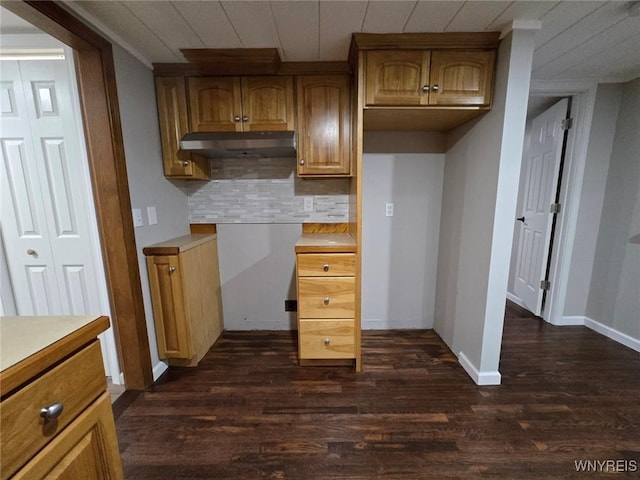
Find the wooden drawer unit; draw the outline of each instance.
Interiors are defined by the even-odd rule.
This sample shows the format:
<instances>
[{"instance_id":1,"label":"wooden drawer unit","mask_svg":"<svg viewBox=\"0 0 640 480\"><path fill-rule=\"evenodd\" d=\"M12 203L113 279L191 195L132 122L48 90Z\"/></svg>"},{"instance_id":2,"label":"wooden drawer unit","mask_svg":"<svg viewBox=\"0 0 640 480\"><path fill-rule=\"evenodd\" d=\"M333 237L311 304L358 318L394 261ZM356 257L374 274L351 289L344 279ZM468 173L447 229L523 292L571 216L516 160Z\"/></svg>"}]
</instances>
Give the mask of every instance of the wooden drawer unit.
<instances>
[{"instance_id":1,"label":"wooden drawer unit","mask_svg":"<svg viewBox=\"0 0 640 480\"><path fill-rule=\"evenodd\" d=\"M314 277L298 277L298 309L300 318L353 318L355 305L355 277L326 277L322 278Z\"/></svg>"},{"instance_id":2,"label":"wooden drawer unit","mask_svg":"<svg viewBox=\"0 0 640 480\"><path fill-rule=\"evenodd\" d=\"M342 254L310 254L298 255L297 267L299 276L320 276L324 277L335 276L355 276L355 268L356 256L352 253L344 253Z\"/></svg>"},{"instance_id":3,"label":"wooden drawer unit","mask_svg":"<svg viewBox=\"0 0 640 480\"><path fill-rule=\"evenodd\" d=\"M13 473L69 424L94 400L106 389L100 345L96 340L80 352L65 361L17 392L2 403L0 418L4 437L11 438L11 447L3 441L1 454L2 460L2 479ZM63 404L63 409L56 421L46 422L40 414L40 408L49 407L56 404Z\"/></svg>"},{"instance_id":4,"label":"wooden drawer unit","mask_svg":"<svg viewBox=\"0 0 640 480\"><path fill-rule=\"evenodd\" d=\"M328 358L336 358L345 359L354 358L355 353L354 330L354 321L338 319L312 320L301 319L299 323L299 336L300 340L299 353L301 359Z\"/></svg>"},{"instance_id":5,"label":"wooden drawer unit","mask_svg":"<svg viewBox=\"0 0 640 480\"><path fill-rule=\"evenodd\" d=\"M318 252L302 250L306 253L298 252L296 257L297 271L299 357L301 365L344 365L352 363L358 356L359 328L356 328L356 255L353 251L339 252L333 251L335 243L329 242L330 253L324 253L320 247Z\"/></svg>"}]
</instances>

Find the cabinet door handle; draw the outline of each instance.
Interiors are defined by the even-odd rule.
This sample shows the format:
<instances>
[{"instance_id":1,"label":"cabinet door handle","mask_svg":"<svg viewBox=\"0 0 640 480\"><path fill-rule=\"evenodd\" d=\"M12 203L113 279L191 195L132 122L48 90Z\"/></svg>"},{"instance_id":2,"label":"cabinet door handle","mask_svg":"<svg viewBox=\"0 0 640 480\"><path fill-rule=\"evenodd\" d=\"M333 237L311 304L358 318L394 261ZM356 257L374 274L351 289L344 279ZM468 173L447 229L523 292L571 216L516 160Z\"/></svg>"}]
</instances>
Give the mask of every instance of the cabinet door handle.
<instances>
[{"instance_id":1,"label":"cabinet door handle","mask_svg":"<svg viewBox=\"0 0 640 480\"><path fill-rule=\"evenodd\" d=\"M325 346L329 346L330 344L330 338L326 337L328 338L325 338L323 343L324 343Z\"/></svg>"},{"instance_id":2,"label":"cabinet door handle","mask_svg":"<svg viewBox=\"0 0 640 480\"><path fill-rule=\"evenodd\" d=\"M168 268L168 272L170 273L174 273L176 269L176 267L174 266L169 266Z\"/></svg>"},{"instance_id":3,"label":"cabinet door handle","mask_svg":"<svg viewBox=\"0 0 640 480\"><path fill-rule=\"evenodd\" d=\"M56 402L46 407L42 407L40 411L40 416L47 420L54 420L58 418L61 414L63 410L64 406L62 402Z\"/></svg>"},{"instance_id":4,"label":"cabinet door handle","mask_svg":"<svg viewBox=\"0 0 640 480\"><path fill-rule=\"evenodd\" d=\"M183 166L185 166L185 167L189 165L191 163L188 161L183 161Z\"/></svg>"},{"instance_id":5,"label":"cabinet door handle","mask_svg":"<svg viewBox=\"0 0 640 480\"><path fill-rule=\"evenodd\" d=\"M328 296L324 298L323 303L326 305L328 305L330 301L330 299Z\"/></svg>"},{"instance_id":6,"label":"cabinet door handle","mask_svg":"<svg viewBox=\"0 0 640 480\"><path fill-rule=\"evenodd\" d=\"M246 116L242 116L242 122L248 122L249 118L249 117L245 115Z\"/></svg>"},{"instance_id":7,"label":"cabinet door handle","mask_svg":"<svg viewBox=\"0 0 640 480\"><path fill-rule=\"evenodd\" d=\"M328 272L330 268L330 265L328 264L324 264L323 266L323 270L324 272Z\"/></svg>"},{"instance_id":8,"label":"cabinet door handle","mask_svg":"<svg viewBox=\"0 0 640 480\"><path fill-rule=\"evenodd\" d=\"M305 160L303 159L299 159L298 163L301 165L305 165Z\"/></svg>"},{"instance_id":9,"label":"cabinet door handle","mask_svg":"<svg viewBox=\"0 0 640 480\"><path fill-rule=\"evenodd\" d=\"M38 256L37 251L34 251L36 250L29 248L26 252L28 255L36 257Z\"/></svg>"},{"instance_id":10,"label":"cabinet door handle","mask_svg":"<svg viewBox=\"0 0 640 480\"><path fill-rule=\"evenodd\" d=\"M234 118L234 122L240 122L241 118L239 115L235 115Z\"/></svg>"},{"instance_id":11,"label":"cabinet door handle","mask_svg":"<svg viewBox=\"0 0 640 480\"><path fill-rule=\"evenodd\" d=\"M430 89L430 86L427 84L422 87L422 92L425 93L429 93Z\"/></svg>"},{"instance_id":12,"label":"cabinet door handle","mask_svg":"<svg viewBox=\"0 0 640 480\"><path fill-rule=\"evenodd\" d=\"M438 84L434 84L432 88L433 92L438 92L439 90L439 86Z\"/></svg>"}]
</instances>

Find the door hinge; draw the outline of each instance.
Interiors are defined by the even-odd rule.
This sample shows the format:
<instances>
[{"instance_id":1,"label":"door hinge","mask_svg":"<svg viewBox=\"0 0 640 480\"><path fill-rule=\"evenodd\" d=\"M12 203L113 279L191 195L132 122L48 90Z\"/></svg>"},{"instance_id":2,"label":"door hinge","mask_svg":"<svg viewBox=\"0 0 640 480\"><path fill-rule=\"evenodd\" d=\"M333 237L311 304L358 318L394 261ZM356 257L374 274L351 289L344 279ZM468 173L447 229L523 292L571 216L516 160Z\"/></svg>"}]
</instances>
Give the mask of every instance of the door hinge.
<instances>
[{"instance_id":1,"label":"door hinge","mask_svg":"<svg viewBox=\"0 0 640 480\"><path fill-rule=\"evenodd\" d=\"M572 126L573 119L571 118L567 118L562 120L561 125L562 130L569 130Z\"/></svg>"},{"instance_id":2,"label":"door hinge","mask_svg":"<svg viewBox=\"0 0 640 480\"><path fill-rule=\"evenodd\" d=\"M550 213L555 214L556 214L560 213L561 209L561 204L559 203L552 203L550 206Z\"/></svg>"},{"instance_id":3,"label":"door hinge","mask_svg":"<svg viewBox=\"0 0 640 480\"><path fill-rule=\"evenodd\" d=\"M549 280L541 280L540 285L540 289L545 290L549 290L551 285Z\"/></svg>"}]
</instances>

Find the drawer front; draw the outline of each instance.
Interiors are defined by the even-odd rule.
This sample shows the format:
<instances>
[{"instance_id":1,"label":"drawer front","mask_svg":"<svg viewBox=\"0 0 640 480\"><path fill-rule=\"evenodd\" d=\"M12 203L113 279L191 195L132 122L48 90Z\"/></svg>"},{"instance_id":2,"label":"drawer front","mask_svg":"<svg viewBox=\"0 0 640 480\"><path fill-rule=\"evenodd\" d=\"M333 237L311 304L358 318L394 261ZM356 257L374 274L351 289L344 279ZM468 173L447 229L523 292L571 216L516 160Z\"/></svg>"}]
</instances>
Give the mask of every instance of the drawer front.
<instances>
[{"instance_id":1,"label":"drawer front","mask_svg":"<svg viewBox=\"0 0 640 480\"><path fill-rule=\"evenodd\" d=\"M325 320L299 320L299 354L301 359L322 359L355 358L354 323L353 319L347 320L327 319Z\"/></svg>"},{"instance_id":2,"label":"drawer front","mask_svg":"<svg viewBox=\"0 0 640 480\"><path fill-rule=\"evenodd\" d=\"M60 432L106 389L106 382L99 342L95 341L91 344L4 400L0 404L0 422L2 426L3 440L0 447L0 456L2 460L0 472L2 478L8 478ZM40 416L40 409L58 402L63 404L63 409L57 420L46 420Z\"/></svg>"},{"instance_id":3,"label":"drawer front","mask_svg":"<svg viewBox=\"0 0 640 480\"><path fill-rule=\"evenodd\" d=\"M305 277L298 278L298 306L299 318L354 318L355 304L355 277L333 277L329 278Z\"/></svg>"},{"instance_id":4,"label":"drawer front","mask_svg":"<svg viewBox=\"0 0 640 480\"><path fill-rule=\"evenodd\" d=\"M355 276L355 268L356 256L352 253L344 253L340 254L297 254L297 268L298 276Z\"/></svg>"}]
</instances>

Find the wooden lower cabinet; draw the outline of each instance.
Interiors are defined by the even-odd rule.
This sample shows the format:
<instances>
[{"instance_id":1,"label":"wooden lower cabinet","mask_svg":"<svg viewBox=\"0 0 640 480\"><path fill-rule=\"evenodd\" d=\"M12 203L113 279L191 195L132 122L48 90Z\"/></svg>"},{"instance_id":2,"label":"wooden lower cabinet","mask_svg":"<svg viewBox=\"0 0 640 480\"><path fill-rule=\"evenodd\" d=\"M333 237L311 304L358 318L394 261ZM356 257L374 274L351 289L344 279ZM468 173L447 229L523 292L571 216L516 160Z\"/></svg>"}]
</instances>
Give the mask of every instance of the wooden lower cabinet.
<instances>
[{"instance_id":1,"label":"wooden lower cabinet","mask_svg":"<svg viewBox=\"0 0 640 480\"><path fill-rule=\"evenodd\" d=\"M297 253L298 326L299 356L301 365L329 365L335 363L341 365L356 359L358 348L355 321L355 253Z\"/></svg>"},{"instance_id":2,"label":"wooden lower cabinet","mask_svg":"<svg viewBox=\"0 0 640 480\"><path fill-rule=\"evenodd\" d=\"M0 423L2 430L0 445L0 478L33 480L46 479L76 480L80 479L119 480L124 478L110 396L106 390L106 382L99 340L95 336L108 328L108 319L102 317L81 326L79 330L68 333L51 332L58 324L40 321L38 317L14 317L23 319L33 326L32 336L48 339L54 337L58 339L33 353L25 353L23 360L1 371L2 400L0 404ZM23 344L38 343L24 340L25 327L2 332L10 336L17 330L22 329L23 333L14 338L22 338ZM63 317L52 317L62 324L74 322Z\"/></svg>"},{"instance_id":3,"label":"wooden lower cabinet","mask_svg":"<svg viewBox=\"0 0 640 480\"><path fill-rule=\"evenodd\" d=\"M192 234L147 247L142 250L147 257L147 262L158 348L159 358L167 360L170 365L181 366L196 366L223 331L222 309L217 248L217 238L215 234Z\"/></svg>"}]
</instances>

